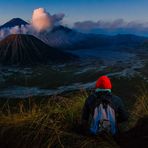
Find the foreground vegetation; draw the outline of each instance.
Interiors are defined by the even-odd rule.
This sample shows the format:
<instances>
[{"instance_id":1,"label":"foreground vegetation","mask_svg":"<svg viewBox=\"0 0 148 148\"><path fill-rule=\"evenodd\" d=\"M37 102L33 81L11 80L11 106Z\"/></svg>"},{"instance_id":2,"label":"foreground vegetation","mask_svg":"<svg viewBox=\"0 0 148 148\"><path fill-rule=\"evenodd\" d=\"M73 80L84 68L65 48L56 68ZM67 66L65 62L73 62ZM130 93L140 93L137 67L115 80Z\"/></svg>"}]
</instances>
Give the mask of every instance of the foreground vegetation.
<instances>
[{"instance_id":1,"label":"foreground vegetation","mask_svg":"<svg viewBox=\"0 0 148 148\"><path fill-rule=\"evenodd\" d=\"M57 96L53 96L48 98L43 99L29 98L21 100L20 99L12 100L3 101L0 105L0 147L9 148L13 147L18 148L33 148L62 147L62 148L66 147L79 148L77 147L94 148L108 148L129 147L128 143L132 141L133 136L130 136L129 131L137 126L137 121L148 116L148 96L147 87L142 87L137 94L138 95L134 94L136 101L129 102L131 101L125 100L125 104L135 104L128 106L130 114L129 122L120 127L121 129L121 136L117 137L117 141L108 135L104 135L100 137L91 137L88 135L83 135L80 131L80 123L81 113L82 107L86 98L92 92L87 92L82 90L76 93L70 93L66 95ZM114 87L118 93L125 96L130 92L121 93L121 89L117 91L118 83ZM125 92L127 88L123 83L123 87L125 87ZM129 84L128 89L129 89L131 83L127 83ZM121 82L126 80L117 80ZM141 132L136 135L140 136ZM135 83L133 82L131 86ZM145 119L148 121L148 118ZM129 136L128 138L125 136Z\"/></svg>"},{"instance_id":2,"label":"foreground vegetation","mask_svg":"<svg viewBox=\"0 0 148 148\"><path fill-rule=\"evenodd\" d=\"M104 137L105 141L101 137L96 139L86 136L82 135L78 129L79 121L80 123L81 110L85 100L88 94L84 91L83 95L78 95L73 98L61 97L57 96L53 98L53 97L42 103L41 101L38 105L31 99L29 99L30 103L28 110L25 107L25 102L22 101L18 103L18 113L12 113L10 108L5 104L6 109L4 114L1 115L0 128L1 129L0 134L0 145L6 146L11 147L9 146L22 147L61 147L98 147L98 143L102 147L118 147L111 137Z\"/></svg>"}]
</instances>

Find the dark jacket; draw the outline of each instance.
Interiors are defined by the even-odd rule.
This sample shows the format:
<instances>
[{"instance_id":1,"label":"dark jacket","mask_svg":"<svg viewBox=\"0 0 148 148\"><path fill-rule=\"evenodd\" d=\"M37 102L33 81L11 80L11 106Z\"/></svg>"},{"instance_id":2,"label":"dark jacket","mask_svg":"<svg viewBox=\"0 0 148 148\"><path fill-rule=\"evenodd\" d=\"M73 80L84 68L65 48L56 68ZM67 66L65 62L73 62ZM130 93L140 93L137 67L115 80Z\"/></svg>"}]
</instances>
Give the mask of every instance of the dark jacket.
<instances>
[{"instance_id":1,"label":"dark jacket","mask_svg":"<svg viewBox=\"0 0 148 148\"><path fill-rule=\"evenodd\" d=\"M116 120L118 124L119 123L127 120L128 119L128 115L126 110L125 109L124 105L122 101L119 97L114 95L111 93L107 91L103 92L96 92L91 95L86 99L82 112L82 121L86 122L88 123L90 115L92 115L93 117L94 111L95 106L96 108L95 104L96 106L96 100L97 102L99 98L100 99L104 97L104 98L109 99L112 103L112 104L114 107L115 112L116 116Z\"/></svg>"}]
</instances>

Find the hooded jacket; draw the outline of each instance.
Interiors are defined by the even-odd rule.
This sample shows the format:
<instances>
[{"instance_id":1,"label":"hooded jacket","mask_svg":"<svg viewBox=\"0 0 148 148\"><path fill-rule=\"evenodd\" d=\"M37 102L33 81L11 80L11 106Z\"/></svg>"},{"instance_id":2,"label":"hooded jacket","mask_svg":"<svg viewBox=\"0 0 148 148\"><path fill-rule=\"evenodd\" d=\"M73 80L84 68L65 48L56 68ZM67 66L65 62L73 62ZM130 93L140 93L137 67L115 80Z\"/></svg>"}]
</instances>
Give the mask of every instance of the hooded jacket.
<instances>
[{"instance_id":1,"label":"hooded jacket","mask_svg":"<svg viewBox=\"0 0 148 148\"><path fill-rule=\"evenodd\" d=\"M115 110L116 118L117 123L124 121L126 121L128 119L128 115L124 106L124 104L120 97L116 96L111 93L112 85L110 79L106 76L102 76L97 80L96 85L96 89L95 93L94 93L87 98L84 105L82 113L82 120L88 122L89 120L90 115L92 115L93 117L95 106L96 108L96 102L97 102L102 99L104 98L105 99L109 100L109 102L111 102L114 109Z\"/></svg>"},{"instance_id":2,"label":"hooded jacket","mask_svg":"<svg viewBox=\"0 0 148 148\"><path fill-rule=\"evenodd\" d=\"M128 119L128 115L124 105L120 97L114 95L110 92L107 90L105 91L96 92L91 95L86 99L82 112L82 121L84 121L88 122L89 120L90 115L93 116L94 112L94 108L97 106L95 106L97 101L98 101L104 97L107 99L109 99L111 101L115 111L116 116L116 120L118 124L119 123L127 120Z\"/></svg>"}]
</instances>

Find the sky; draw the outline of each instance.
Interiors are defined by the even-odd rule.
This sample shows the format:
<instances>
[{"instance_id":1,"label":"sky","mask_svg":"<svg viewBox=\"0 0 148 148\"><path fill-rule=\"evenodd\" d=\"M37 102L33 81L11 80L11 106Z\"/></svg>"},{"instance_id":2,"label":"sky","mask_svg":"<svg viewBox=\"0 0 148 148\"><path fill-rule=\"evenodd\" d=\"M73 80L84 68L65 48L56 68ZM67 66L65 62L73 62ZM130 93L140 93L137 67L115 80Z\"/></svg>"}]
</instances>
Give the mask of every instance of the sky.
<instances>
[{"instance_id":1,"label":"sky","mask_svg":"<svg viewBox=\"0 0 148 148\"><path fill-rule=\"evenodd\" d=\"M128 21L138 20L139 21L148 21L148 0L0 0L0 24L1 24L7 21L12 18L16 17L20 17L25 20L30 21L33 10L39 7L41 7L45 8L48 12L52 14L57 13L61 13L61 12L65 14L64 22L68 24L71 24L78 21L93 20L91 21L106 20L112 20L121 18Z\"/></svg>"},{"instance_id":2,"label":"sky","mask_svg":"<svg viewBox=\"0 0 148 148\"><path fill-rule=\"evenodd\" d=\"M13 18L19 17L31 23L32 19L32 14L35 9L40 8L44 8L46 12L48 12L51 16L57 14L64 14L64 16L61 20L61 24L70 27L72 27L81 31L88 32L93 32L95 29L95 33L98 31L98 33L133 33L141 35L148 35L148 0L0 0L0 25L1 25Z\"/></svg>"}]
</instances>

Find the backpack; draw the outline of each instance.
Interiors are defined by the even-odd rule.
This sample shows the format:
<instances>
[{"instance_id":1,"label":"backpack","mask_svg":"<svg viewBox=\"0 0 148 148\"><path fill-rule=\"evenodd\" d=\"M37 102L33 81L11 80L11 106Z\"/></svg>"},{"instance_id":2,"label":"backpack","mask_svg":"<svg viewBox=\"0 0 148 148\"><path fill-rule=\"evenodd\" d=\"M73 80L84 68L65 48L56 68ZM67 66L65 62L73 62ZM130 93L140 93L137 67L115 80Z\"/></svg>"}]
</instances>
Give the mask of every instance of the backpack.
<instances>
[{"instance_id":1,"label":"backpack","mask_svg":"<svg viewBox=\"0 0 148 148\"><path fill-rule=\"evenodd\" d=\"M94 109L94 112L91 123L90 132L95 135L100 134L103 132L108 133L114 135L115 135L117 131L116 124L116 120L115 111L111 102L111 100L107 99L102 99L101 100L100 98L96 100L100 100L99 101L98 105L97 103Z\"/></svg>"}]
</instances>

